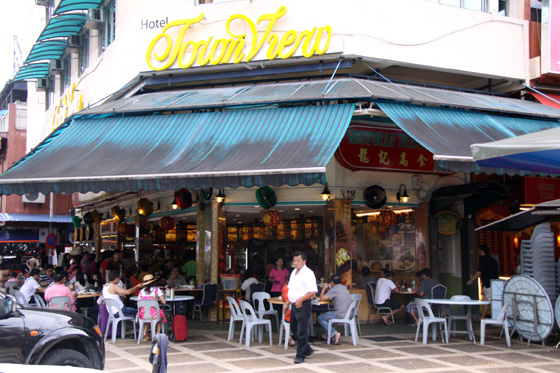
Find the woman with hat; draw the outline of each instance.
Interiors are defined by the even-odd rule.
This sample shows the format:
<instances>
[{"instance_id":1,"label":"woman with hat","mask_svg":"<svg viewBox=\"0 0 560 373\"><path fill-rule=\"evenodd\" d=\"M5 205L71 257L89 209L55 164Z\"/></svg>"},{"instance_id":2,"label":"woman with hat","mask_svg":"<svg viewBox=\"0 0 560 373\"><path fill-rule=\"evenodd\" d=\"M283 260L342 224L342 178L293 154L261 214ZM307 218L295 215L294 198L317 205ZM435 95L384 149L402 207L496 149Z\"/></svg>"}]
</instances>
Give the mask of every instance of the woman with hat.
<instances>
[{"instance_id":1,"label":"woman with hat","mask_svg":"<svg viewBox=\"0 0 560 373\"><path fill-rule=\"evenodd\" d=\"M155 281L156 280L152 274L148 274L143 277L143 288L139 291L138 299L145 300L159 300L162 304L166 304L165 294L156 286ZM150 307L150 315L152 319L156 319L158 315L156 310L154 307ZM139 307L138 314L138 318L144 318L144 307ZM159 316L163 322L167 322L164 313L162 309L160 309L160 314ZM147 335L148 328L144 328L144 333L143 340L148 341L150 340ZM156 326L156 330L158 334L161 332L161 324L159 321Z\"/></svg>"}]
</instances>

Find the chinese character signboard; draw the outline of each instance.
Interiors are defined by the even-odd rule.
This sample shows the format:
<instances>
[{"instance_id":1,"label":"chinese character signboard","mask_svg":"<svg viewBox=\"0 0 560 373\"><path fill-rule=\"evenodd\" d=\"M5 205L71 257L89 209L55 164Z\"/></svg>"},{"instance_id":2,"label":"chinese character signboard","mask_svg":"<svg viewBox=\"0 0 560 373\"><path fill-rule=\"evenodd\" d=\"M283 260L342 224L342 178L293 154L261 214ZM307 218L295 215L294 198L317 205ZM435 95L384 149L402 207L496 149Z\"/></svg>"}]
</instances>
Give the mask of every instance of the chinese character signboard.
<instances>
[{"instance_id":1,"label":"chinese character signboard","mask_svg":"<svg viewBox=\"0 0 560 373\"><path fill-rule=\"evenodd\" d=\"M524 204L537 204L551 200L560 199L560 180L558 179L542 177L524 177L524 195L525 197Z\"/></svg>"},{"instance_id":2,"label":"chinese character signboard","mask_svg":"<svg viewBox=\"0 0 560 373\"><path fill-rule=\"evenodd\" d=\"M350 124L348 129L335 154L336 159L342 166L352 170L377 170L423 172L434 172L434 165L433 154L422 146L403 131L399 129L369 126L360 124Z\"/></svg>"}]
</instances>

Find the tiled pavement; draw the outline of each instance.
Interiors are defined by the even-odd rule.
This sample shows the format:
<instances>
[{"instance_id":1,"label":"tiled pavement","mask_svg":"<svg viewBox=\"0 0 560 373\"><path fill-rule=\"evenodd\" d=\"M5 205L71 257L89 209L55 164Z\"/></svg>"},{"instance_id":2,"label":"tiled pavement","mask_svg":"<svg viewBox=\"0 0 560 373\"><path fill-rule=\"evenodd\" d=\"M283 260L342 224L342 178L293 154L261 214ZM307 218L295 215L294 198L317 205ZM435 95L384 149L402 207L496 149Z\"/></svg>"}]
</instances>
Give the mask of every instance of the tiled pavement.
<instances>
[{"instance_id":1,"label":"tiled pavement","mask_svg":"<svg viewBox=\"0 0 560 373\"><path fill-rule=\"evenodd\" d=\"M202 373L219 372L288 372L292 373L307 372L339 372L343 373L360 372L469 372L499 373L546 372L560 372L560 351L554 348L552 335L545 347L536 342L530 345L514 340L512 348L507 348L504 339L498 339L498 329L491 330L484 347L461 338L451 338L449 345L429 339L428 345L414 342L414 328L403 325L390 326L363 326L359 346L352 346L350 338L342 338L340 346L330 346L318 340L312 344L315 354L307 358L304 364L294 365L295 348L291 347L287 350L278 346L278 335L273 332L273 346L253 342L249 350L237 344L239 333L234 342L227 342L227 325L218 327L208 323L208 329L203 329L205 325L192 323L187 342L170 343L168 351L168 372L198 372ZM131 339L119 340L114 344L107 340L105 372L151 372L151 365L148 361L150 346L148 342L137 344Z\"/></svg>"}]
</instances>

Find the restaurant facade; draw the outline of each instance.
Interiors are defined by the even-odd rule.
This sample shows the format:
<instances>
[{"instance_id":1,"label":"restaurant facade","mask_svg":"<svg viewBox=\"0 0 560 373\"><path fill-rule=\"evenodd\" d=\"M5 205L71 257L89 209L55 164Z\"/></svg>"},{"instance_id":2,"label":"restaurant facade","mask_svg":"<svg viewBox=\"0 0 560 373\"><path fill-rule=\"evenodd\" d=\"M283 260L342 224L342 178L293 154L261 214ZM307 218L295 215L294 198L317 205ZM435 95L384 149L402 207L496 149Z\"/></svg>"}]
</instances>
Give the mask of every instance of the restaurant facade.
<instances>
[{"instance_id":1,"label":"restaurant facade","mask_svg":"<svg viewBox=\"0 0 560 373\"><path fill-rule=\"evenodd\" d=\"M445 5L435 1L228 1L204 4L172 0L93 1L85 8L80 2L60 0L47 6L48 22L15 79L28 81L28 154L0 177L2 194L46 193L72 194L75 208L75 251L123 250L126 261L174 261L182 265L190 255L197 255L197 283L219 282L219 275L238 266L264 276L267 265L300 249L306 252L318 279L338 272L346 283L354 283L365 265L377 276L382 266L396 272L396 280L410 283L416 270L427 267L455 293L463 293L465 280L476 271L476 246L488 242L507 276L516 253L512 234L473 231L481 219L499 219L495 212L516 209L521 203L515 187L526 176L518 171L476 167L470 154L470 144L491 141L558 126L560 110L538 103L527 95L525 84L542 73L528 54L529 22L525 20L524 1L490 2L477 10Z\"/></svg>"}]
</instances>

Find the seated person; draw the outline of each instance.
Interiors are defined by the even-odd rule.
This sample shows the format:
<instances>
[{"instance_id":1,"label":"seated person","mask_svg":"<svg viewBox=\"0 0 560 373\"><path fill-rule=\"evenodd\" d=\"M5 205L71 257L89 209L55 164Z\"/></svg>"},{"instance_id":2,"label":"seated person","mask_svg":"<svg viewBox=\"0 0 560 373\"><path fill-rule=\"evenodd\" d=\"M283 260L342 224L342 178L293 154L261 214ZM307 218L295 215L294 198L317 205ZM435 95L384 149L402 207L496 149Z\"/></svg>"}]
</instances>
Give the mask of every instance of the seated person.
<instances>
[{"instance_id":1,"label":"seated person","mask_svg":"<svg viewBox=\"0 0 560 373\"><path fill-rule=\"evenodd\" d=\"M171 270L171 273L167 282L168 287L171 288L177 288L181 286L187 285L187 283L183 275L180 274L178 266L173 266Z\"/></svg>"},{"instance_id":2,"label":"seated person","mask_svg":"<svg viewBox=\"0 0 560 373\"><path fill-rule=\"evenodd\" d=\"M372 282L375 284L377 280L376 278L371 276L371 272L369 268L370 267L364 266L362 269L362 276L359 277L357 282L357 286L360 287L365 287L366 284Z\"/></svg>"},{"instance_id":3,"label":"seated person","mask_svg":"<svg viewBox=\"0 0 560 373\"><path fill-rule=\"evenodd\" d=\"M32 296L36 291L43 292L44 288L40 286L38 281L40 276L40 270L36 268L31 270L30 275L25 281L20 290L21 293L26 301L29 302Z\"/></svg>"},{"instance_id":4,"label":"seated person","mask_svg":"<svg viewBox=\"0 0 560 373\"><path fill-rule=\"evenodd\" d=\"M142 287L141 283L129 289L125 289L119 286L120 278L121 275L119 271L114 270L109 272L108 279L108 283L104 285L103 290L103 295L104 299L110 299L115 301L118 305L124 316L135 317L137 313L137 309L130 307L125 307L120 297L122 296L124 297L131 294L136 290ZM114 307L110 307L112 309L107 311L113 313L117 318L119 310Z\"/></svg>"},{"instance_id":5,"label":"seated person","mask_svg":"<svg viewBox=\"0 0 560 373\"><path fill-rule=\"evenodd\" d=\"M435 280L431 278L432 274L431 269L425 268L420 271L418 271L416 275L419 279L421 283L416 293L417 296L422 298L427 299L431 298L431 293L433 287L440 284L439 281ZM415 321L415 326L419 325L418 324L418 312L417 307L415 301L411 301L406 308L407 312L412 316Z\"/></svg>"},{"instance_id":6,"label":"seated person","mask_svg":"<svg viewBox=\"0 0 560 373\"><path fill-rule=\"evenodd\" d=\"M142 288L139 292L139 299L146 300L159 300L162 304L166 304L165 294L156 286L155 282L156 280L152 274L147 274L144 276L144 280L141 284ZM157 319L157 313L155 308L151 306L150 311L150 319ZM139 307L137 318L143 319L145 310L144 311L144 307ZM167 321L164 313L161 307L159 311L159 316L162 321L166 323ZM144 327L143 341L148 341L150 340L147 335L148 328ZM161 322L158 322L156 326L156 332L158 335L161 331Z\"/></svg>"},{"instance_id":7,"label":"seated person","mask_svg":"<svg viewBox=\"0 0 560 373\"><path fill-rule=\"evenodd\" d=\"M45 301L49 302L53 297L64 296L69 297L73 311L76 311L75 300L74 294L69 287L65 285L68 276L66 272L59 272L54 277L53 284L46 289L44 295Z\"/></svg>"},{"instance_id":8,"label":"seated person","mask_svg":"<svg viewBox=\"0 0 560 373\"><path fill-rule=\"evenodd\" d=\"M46 265L45 265L41 273L40 277L39 282L42 287L46 287L52 283L53 281L54 269L53 265L48 264Z\"/></svg>"},{"instance_id":9,"label":"seated person","mask_svg":"<svg viewBox=\"0 0 560 373\"><path fill-rule=\"evenodd\" d=\"M344 318L349 307L351 306L352 302L351 296L346 286L342 285L341 275L336 274L331 276L331 283L325 283L321 291L320 297L320 301L331 301L335 311L329 311L318 316L317 320L323 328L325 333L322 337L326 340L328 336L328 324L330 319L339 318ZM331 343L338 345L341 334L332 326L332 334L331 332L332 339ZM325 291L330 288L327 292Z\"/></svg>"},{"instance_id":10,"label":"seated person","mask_svg":"<svg viewBox=\"0 0 560 373\"><path fill-rule=\"evenodd\" d=\"M394 283L392 280L394 273L391 271L387 271L386 277L378 279L376 286L376 289L374 302L377 307L387 307L393 309L393 316L399 312L403 311L405 307L397 301L390 299L391 294L392 292L399 293L400 291L398 287ZM391 325L392 323L388 318L392 315L388 314L381 317L386 325Z\"/></svg>"},{"instance_id":11,"label":"seated person","mask_svg":"<svg viewBox=\"0 0 560 373\"><path fill-rule=\"evenodd\" d=\"M251 291L250 287L251 285L259 282L256 278L253 272L248 270L245 274L244 279L244 280L241 285L241 290L245 292L245 300L249 302L251 302Z\"/></svg>"}]
</instances>

